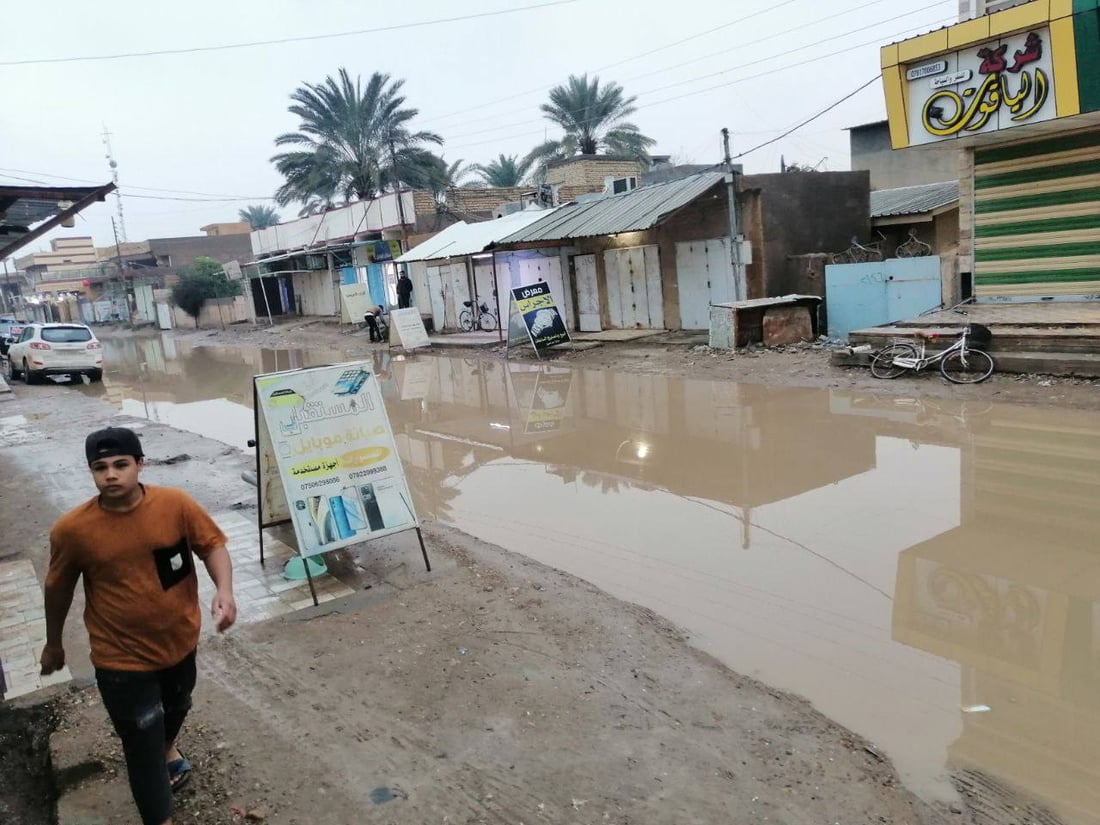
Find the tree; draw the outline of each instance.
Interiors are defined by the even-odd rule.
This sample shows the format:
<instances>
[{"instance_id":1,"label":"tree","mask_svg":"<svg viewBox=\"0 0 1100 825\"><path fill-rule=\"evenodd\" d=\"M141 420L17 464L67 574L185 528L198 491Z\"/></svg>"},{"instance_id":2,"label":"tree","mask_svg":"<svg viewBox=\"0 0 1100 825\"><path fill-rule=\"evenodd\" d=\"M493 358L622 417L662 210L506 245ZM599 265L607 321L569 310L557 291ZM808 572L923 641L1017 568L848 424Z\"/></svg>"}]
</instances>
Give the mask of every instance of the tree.
<instances>
[{"instance_id":1,"label":"tree","mask_svg":"<svg viewBox=\"0 0 1100 825\"><path fill-rule=\"evenodd\" d=\"M405 98L399 93L405 81L392 79L390 75L374 72L364 88L358 76L353 82L347 70L341 67L336 78L329 76L320 84L305 84L290 94L293 104L287 110L300 118L299 130L276 137L276 146L293 148L273 156L272 161L285 180L276 192L276 201L284 206L296 201L306 204L369 199L402 183L412 186L422 185L438 168L435 155L423 148L425 144L442 144L442 138L434 132L412 131L409 125L419 111L405 106Z\"/></svg>"},{"instance_id":2,"label":"tree","mask_svg":"<svg viewBox=\"0 0 1100 825\"><path fill-rule=\"evenodd\" d=\"M636 109L636 97L626 97L621 86L613 82L601 86L599 77L590 78L586 74L579 76L571 75L566 83L550 90L549 102L540 107L546 118L565 130L562 138L545 142L536 147L526 156L525 161L534 166L537 178L543 179L548 162L581 154L596 154L602 151L606 154L621 155L648 162L649 158L648 150L657 142L643 134L636 125L626 120Z\"/></svg>"},{"instance_id":3,"label":"tree","mask_svg":"<svg viewBox=\"0 0 1100 825\"><path fill-rule=\"evenodd\" d=\"M527 158L521 159L516 155L508 155L500 154L498 158L486 165L476 164L471 167L472 171L479 175L486 186L500 188L516 187L521 186L531 166L531 160Z\"/></svg>"},{"instance_id":4,"label":"tree","mask_svg":"<svg viewBox=\"0 0 1100 825\"><path fill-rule=\"evenodd\" d=\"M279 223L280 219L274 208L266 205L250 205L245 208L239 210L239 219L243 222L248 222L253 230L258 230L270 227Z\"/></svg>"},{"instance_id":5,"label":"tree","mask_svg":"<svg viewBox=\"0 0 1100 825\"><path fill-rule=\"evenodd\" d=\"M172 291L172 301L194 319L198 319L204 302L209 298L230 297L241 294L241 286L239 282L231 280L226 276L222 264L210 257L198 257L194 261L188 271L180 275L178 282Z\"/></svg>"}]
</instances>

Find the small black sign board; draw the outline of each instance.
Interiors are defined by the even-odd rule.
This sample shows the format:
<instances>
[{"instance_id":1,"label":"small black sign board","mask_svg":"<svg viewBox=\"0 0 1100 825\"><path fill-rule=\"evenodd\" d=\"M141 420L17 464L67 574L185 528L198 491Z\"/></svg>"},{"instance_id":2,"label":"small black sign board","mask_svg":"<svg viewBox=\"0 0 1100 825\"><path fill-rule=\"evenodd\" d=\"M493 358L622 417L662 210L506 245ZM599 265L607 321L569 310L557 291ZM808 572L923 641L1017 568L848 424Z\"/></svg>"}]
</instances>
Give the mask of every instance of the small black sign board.
<instances>
[{"instance_id":1,"label":"small black sign board","mask_svg":"<svg viewBox=\"0 0 1100 825\"><path fill-rule=\"evenodd\" d=\"M513 288L511 292L509 327L509 344L521 342L524 332L537 353L554 346L569 341L570 337L549 286L546 282L538 282L530 285Z\"/></svg>"}]
</instances>

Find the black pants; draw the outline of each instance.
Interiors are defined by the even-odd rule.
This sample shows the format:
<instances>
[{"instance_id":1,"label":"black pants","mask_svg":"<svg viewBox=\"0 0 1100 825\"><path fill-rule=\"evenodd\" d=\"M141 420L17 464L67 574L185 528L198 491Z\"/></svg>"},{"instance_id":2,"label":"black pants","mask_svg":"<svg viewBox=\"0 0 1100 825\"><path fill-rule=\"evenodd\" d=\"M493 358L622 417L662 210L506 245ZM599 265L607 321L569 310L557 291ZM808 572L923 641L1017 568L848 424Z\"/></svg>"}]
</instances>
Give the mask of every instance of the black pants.
<instances>
[{"instance_id":1,"label":"black pants","mask_svg":"<svg viewBox=\"0 0 1100 825\"><path fill-rule=\"evenodd\" d=\"M369 313L365 317L365 319L369 329L369 340L373 342L382 340L381 334L379 329L377 317Z\"/></svg>"},{"instance_id":2,"label":"black pants","mask_svg":"<svg viewBox=\"0 0 1100 825\"><path fill-rule=\"evenodd\" d=\"M191 706L191 695L196 682L195 651L177 664L161 671L120 671L96 669L96 679L106 710L122 743L131 791L144 825L159 825L171 818L173 807L171 789L165 760L167 746L175 740Z\"/></svg>"}]
</instances>

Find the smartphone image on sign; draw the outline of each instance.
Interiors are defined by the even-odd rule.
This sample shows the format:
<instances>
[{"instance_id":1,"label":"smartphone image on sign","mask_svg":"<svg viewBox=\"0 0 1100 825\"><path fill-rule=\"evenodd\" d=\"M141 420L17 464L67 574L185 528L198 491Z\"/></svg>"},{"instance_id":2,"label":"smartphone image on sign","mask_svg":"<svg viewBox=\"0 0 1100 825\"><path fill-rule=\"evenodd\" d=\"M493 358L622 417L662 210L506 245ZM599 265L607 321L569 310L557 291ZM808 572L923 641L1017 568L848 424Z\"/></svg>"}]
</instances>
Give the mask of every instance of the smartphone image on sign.
<instances>
[{"instance_id":1,"label":"smartphone image on sign","mask_svg":"<svg viewBox=\"0 0 1100 825\"><path fill-rule=\"evenodd\" d=\"M352 395L357 394L371 373L361 369L353 369L342 372L337 380L334 395Z\"/></svg>"},{"instance_id":2,"label":"smartphone image on sign","mask_svg":"<svg viewBox=\"0 0 1100 825\"><path fill-rule=\"evenodd\" d=\"M298 525L302 540L306 546L300 549L307 555L321 546L323 542L316 522L309 506L305 500L296 500L294 506L294 515Z\"/></svg>"},{"instance_id":3,"label":"smartphone image on sign","mask_svg":"<svg viewBox=\"0 0 1100 825\"><path fill-rule=\"evenodd\" d=\"M371 531L384 529L385 525L375 489L374 484L366 484L359 487L360 498L366 518L367 523Z\"/></svg>"}]
</instances>

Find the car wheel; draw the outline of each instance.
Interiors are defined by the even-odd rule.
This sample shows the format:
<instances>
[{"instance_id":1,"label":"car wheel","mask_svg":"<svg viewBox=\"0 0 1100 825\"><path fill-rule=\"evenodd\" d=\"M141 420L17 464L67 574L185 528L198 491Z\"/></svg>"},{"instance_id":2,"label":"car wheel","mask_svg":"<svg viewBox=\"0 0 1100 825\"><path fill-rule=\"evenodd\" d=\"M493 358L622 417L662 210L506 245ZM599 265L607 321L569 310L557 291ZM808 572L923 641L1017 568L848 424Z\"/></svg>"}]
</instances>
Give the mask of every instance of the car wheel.
<instances>
[{"instance_id":1,"label":"car wheel","mask_svg":"<svg viewBox=\"0 0 1100 825\"><path fill-rule=\"evenodd\" d=\"M89 378L90 382L95 383L101 381L103 376L103 369L93 369L87 373Z\"/></svg>"},{"instance_id":2,"label":"car wheel","mask_svg":"<svg viewBox=\"0 0 1100 825\"><path fill-rule=\"evenodd\" d=\"M27 360L23 359L22 374L24 382L29 385L40 383L41 377L30 369Z\"/></svg>"}]
</instances>

